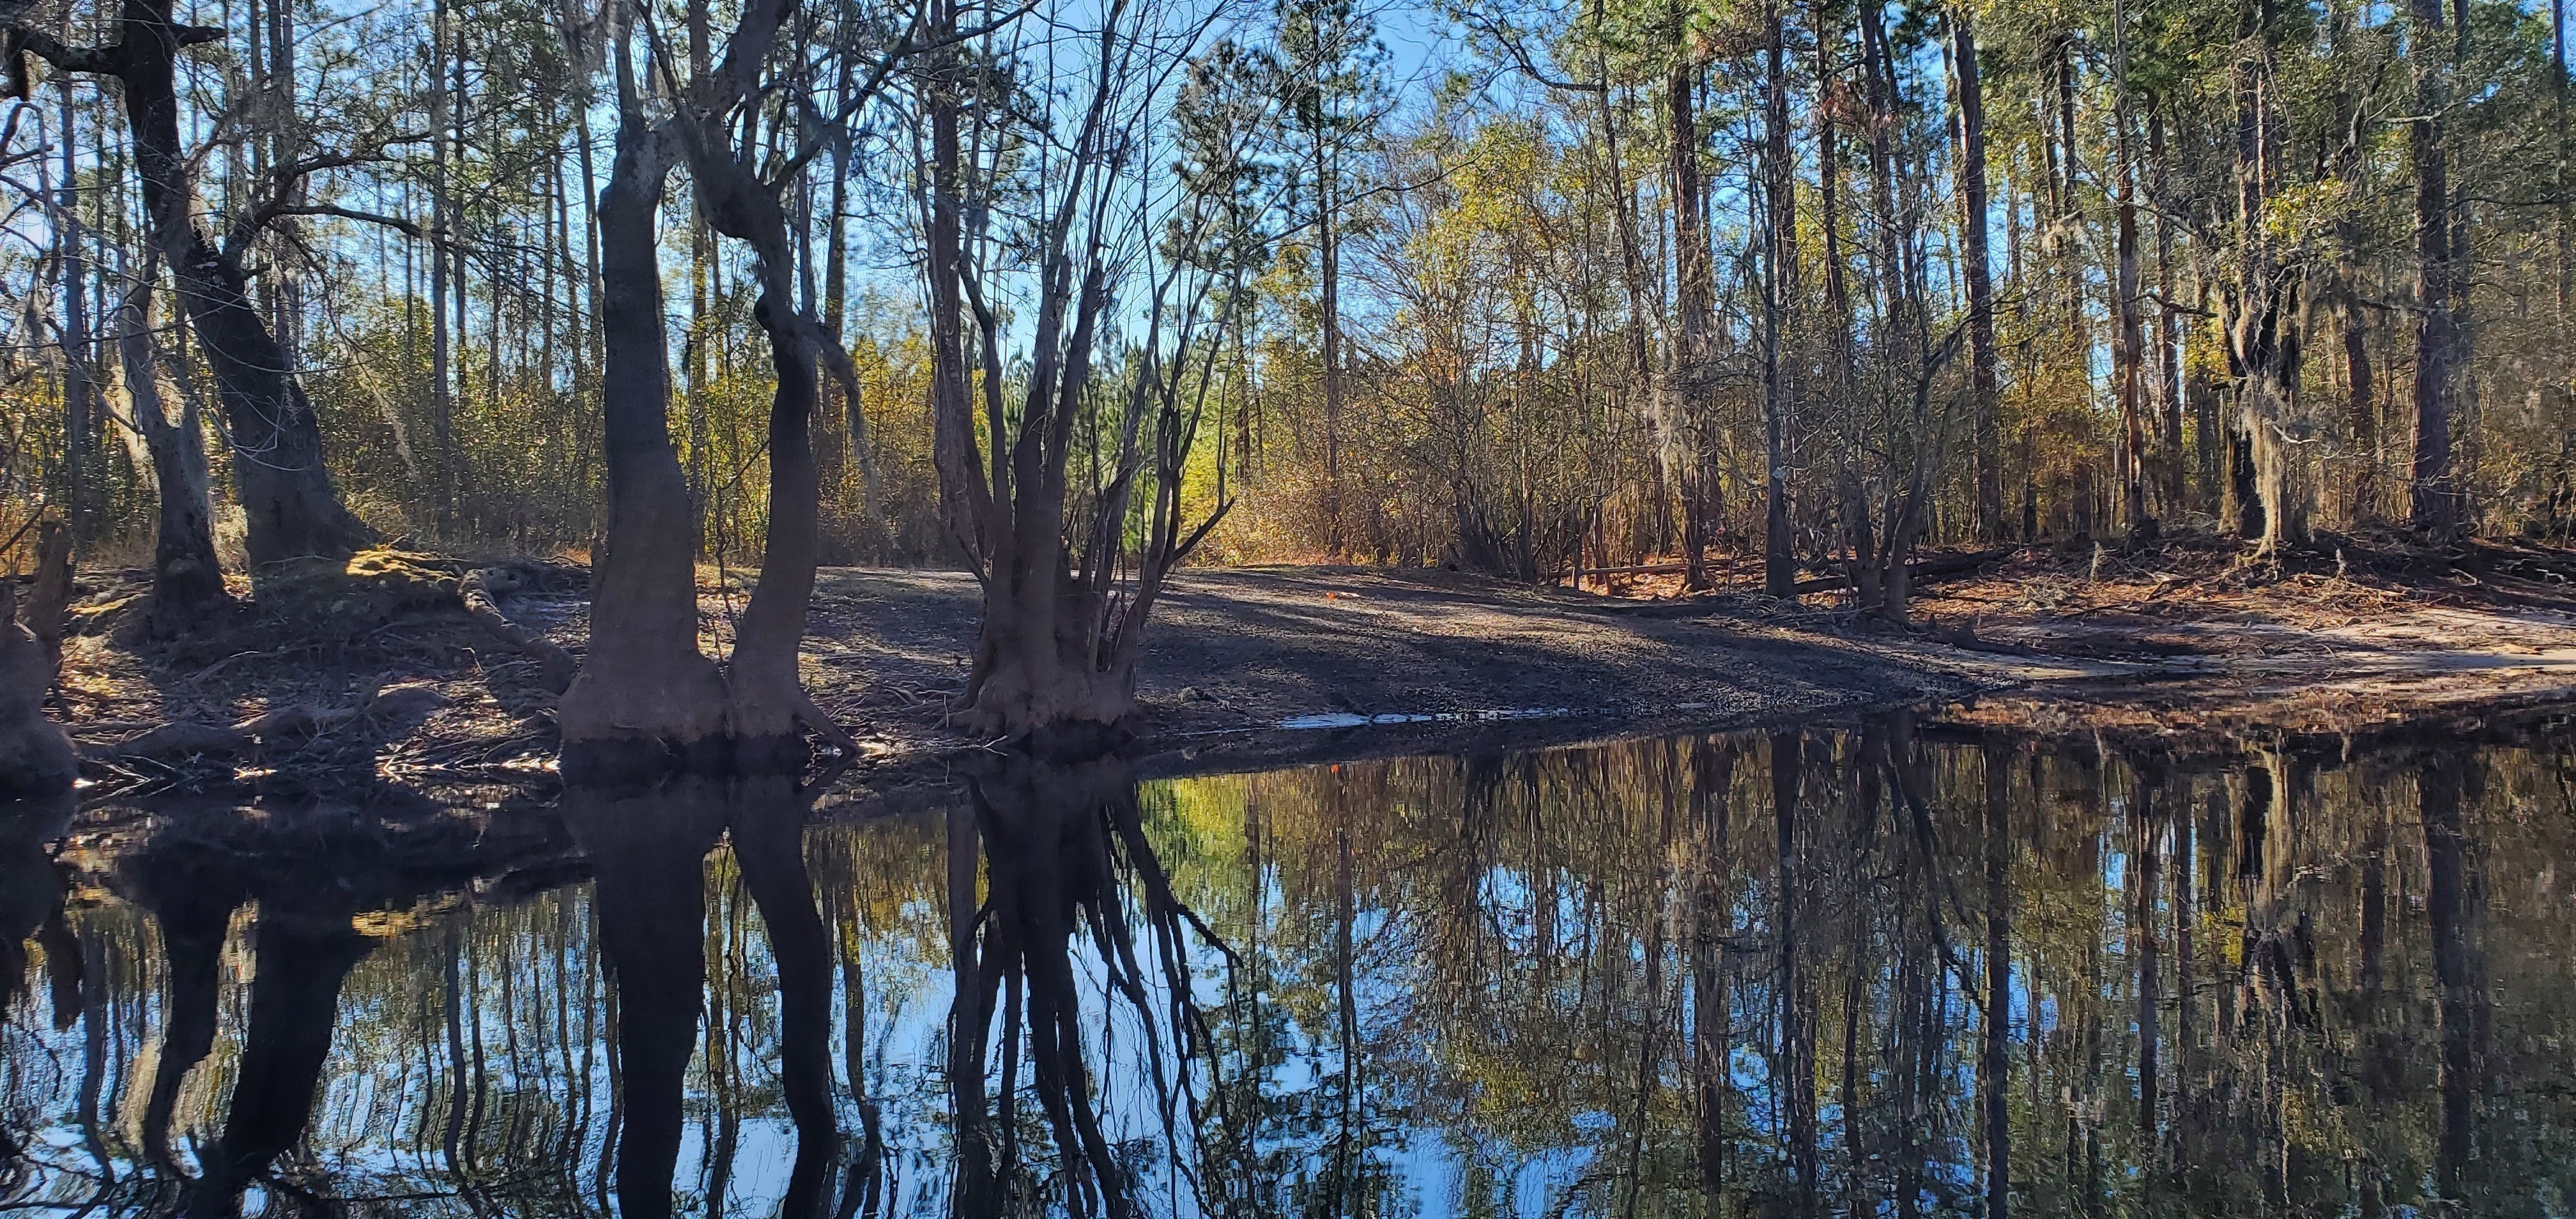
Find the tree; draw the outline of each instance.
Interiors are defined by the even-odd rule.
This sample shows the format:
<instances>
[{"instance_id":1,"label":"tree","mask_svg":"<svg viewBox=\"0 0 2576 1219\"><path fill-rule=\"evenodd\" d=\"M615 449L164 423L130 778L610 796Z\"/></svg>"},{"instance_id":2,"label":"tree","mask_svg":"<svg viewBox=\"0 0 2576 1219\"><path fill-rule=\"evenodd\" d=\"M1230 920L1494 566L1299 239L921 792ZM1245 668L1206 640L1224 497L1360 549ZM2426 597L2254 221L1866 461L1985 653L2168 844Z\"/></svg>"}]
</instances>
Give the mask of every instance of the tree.
<instances>
[{"instance_id":1,"label":"tree","mask_svg":"<svg viewBox=\"0 0 2576 1219\"><path fill-rule=\"evenodd\" d=\"M1989 204L1983 83L1970 4L1955 4L1949 16L1957 94L1960 157L1958 174L1961 194L1961 257L1966 286L1975 437L1975 515L1978 538L1991 543L2003 537L2000 404L1993 312L1993 290L1988 225Z\"/></svg>"},{"instance_id":2,"label":"tree","mask_svg":"<svg viewBox=\"0 0 2576 1219\"><path fill-rule=\"evenodd\" d=\"M213 513L210 472L204 446L201 413L193 393L179 393L175 420L165 387L162 354L152 336L158 258L147 255L141 273L120 306L118 322L120 359L132 416L142 433L151 461L158 506L154 546L152 608L154 631L168 636L182 633L216 607L229 603L212 532Z\"/></svg>"},{"instance_id":3,"label":"tree","mask_svg":"<svg viewBox=\"0 0 2576 1219\"><path fill-rule=\"evenodd\" d=\"M1298 224L1309 229L1317 260L1321 388L1323 397L1321 510L1326 557L1341 561L1348 543L1343 502L1343 447L1347 399L1342 306L1343 252L1349 220L1346 201L1352 192L1352 152L1374 124L1372 108L1384 51L1376 42L1374 20L1351 0L1280 0L1275 13L1278 51L1270 67L1289 140L1297 141L1295 180L1302 180L1311 194Z\"/></svg>"},{"instance_id":4,"label":"tree","mask_svg":"<svg viewBox=\"0 0 2576 1219\"><path fill-rule=\"evenodd\" d=\"M848 389L857 388L845 354L798 303L782 192L826 147L821 139L801 141L767 173L755 160L764 140L762 74L797 0L761 0L743 11L718 63L690 74L664 119L650 121L627 38L617 41L618 151L601 207L604 323L608 342L607 430L609 527L597 568L590 656L561 703L564 740L614 768L676 746L682 754L730 736L748 757L802 757L801 724L847 749L852 742L805 695L796 665L819 549L819 485L811 438L818 361L830 354ZM767 333L776 381L769 421L770 521L760 579L739 631L729 671L721 675L698 647L695 573L698 527L667 425L669 382L654 221L670 169L684 159L693 173L700 213L716 232L751 244L762 288L754 314ZM681 79L656 46L655 79ZM878 83L905 49L896 47L876 74ZM801 129L808 111L785 119ZM864 92L837 119L846 121Z\"/></svg>"},{"instance_id":5,"label":"tree","mask_svg":"<svg viewBox=\"0 0 2576 1219\"><path fill-rule=\"evenodd\" d=\"M1090 80L1064 119L1069 141L1018 149L1004 82L994 82L958 49L958 12L944 0L934 0L926 36L942 48L919 76L931 135L921 171L931 306L936 454L947 521L982 584L984 609L966 689L954 713L975 731L1015 738L1042 752L1089 753L1114 738L1134 712L1134 677L1148 617L1171 573L1225 514L1224 502L1190 523L1182 489L1204 399L1185 399L1226 271L1191 256L1239 206L1200 190L1186 190L1158 216L1124 201L1160 143L1177 57L1192 52L1196 26L1162 27L1177 15L1151 3L1117 0L1087 28L1089 52L1077 72ZM1005 360L1003 258L1031 268L1029 348L1017 375ZM1139 292L1138 339L1114 381L1100 367L1114 293L1133 283ZM1004 255L989 224L999 208L1026 207L1032 231L1026 248ZM991 163L969 163L959 128L970 119ZM1078 450L1091 457L1092 482L1077 486L1069 477ZM967 364L967 311L971 308L976 366ZM1016 170L1026 195L1003 194Z\"/></svg>"},{"instance_id":6,"label":"tree","mask_svg":"<svg viewBox=\"0 0 2576 1219\"><path fill-rule=\"evenodd\" d=\"M2415 179L2416 327L2413 434L2409 484L2412 523L2419 529L2444 533L2458 526L2458 491L2453 473L2454 364L2460 344L2452 226L2444 136L2445 112L2450 103L2450 49L2438 45L2445 18L2440 0L2410 0L2407 61L2415 84L2415 116L2411 124L2410 151Z\"/></svg>"},{"instance_id":7,"label":"tree","mask_svg":"<svg viewBox=\"0 0 2576 1219\"><path fill-rule=\"evenodd\" d=\"M60 728L45 716L42 705L56 678L57 660L53 650L59 640L46 640L20 621L16 578L0 579L0 798L42 797L70 791L78 770L69 740ZM48 607L38 603L29 607L40 625ZM68 574L62 583L68 592Z\"/></svg>"},{"instance_id":8,"label":"tree","mask_svg":"<svg viewBox=\"0 0 2576 1219\"><path fill-rule=\"evenodd\" d=\"M1791 148L1786 50L1788 19L1778 0L1765 0L1766 43L1764 48L1762 181L1760 192L1761 269L1761 395L1764 425L1764 592L1776 597L1793 596L1798 565L1792 519L1791 478L1798 436L1798 379L1788 350L1789 313L1799 293L1799 242L1796 217L1796 174Z\"/></svg>"},{"instance_id":9,"label":"tree","mask_svg":"<svg viewBox=\"0 0 2576 1219\"><path fill-rule=\"evenodd\" d=\"M1714 306L1716 293L1700 161L1703 142L1694 98L1701 70L1683 3L1670 3L1669 56L1664 83L1669 201L1672 216L1676 321L1674 339L1668 343L1668 388L1680 397L1681 428L1685 436L1680 475L1686 586L1695 589L1707 587L1706 554L1717 490L1710 432L1715 429Z\"/></svg>"},{"instance_id":10,"label":"tree","mask_svg":"<svg viewBox=\"0 0 2576 1219\"><path fill-rule=\"evenodd\" d=\"M172 270L225 411L233 447L233 475L247 523L249 556L255 570L296 556L344 556L374 537L341 503L324 459L319 423L288 358L250 297L241 257L249 241L276 221L303 214L361 215L352 209L296 201L296 192L311 174L365 154L354 150L319 152L273 167L220 246L196 220L191 157L179 136L176 66L180 50L222 39L222 30L178 24L170 0L120 0L118 39L107 46L73 46L11 21L8 32L12 92L23 99L28 88L21 51L38 55L61 71L107 77L121 82L149 235ZM407 228L405 222L364 216Z\"/></svg>"}]
</instances>

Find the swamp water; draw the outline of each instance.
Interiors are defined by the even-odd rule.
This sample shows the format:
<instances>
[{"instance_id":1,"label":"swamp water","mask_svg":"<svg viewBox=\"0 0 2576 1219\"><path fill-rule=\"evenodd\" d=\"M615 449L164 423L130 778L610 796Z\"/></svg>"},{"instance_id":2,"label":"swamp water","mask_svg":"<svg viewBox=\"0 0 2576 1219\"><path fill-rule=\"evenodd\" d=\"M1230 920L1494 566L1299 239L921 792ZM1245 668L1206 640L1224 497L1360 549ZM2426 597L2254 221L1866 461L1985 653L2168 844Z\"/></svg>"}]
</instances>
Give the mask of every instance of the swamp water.
<instances>
[{"instance_id":1,"label":"swamp water","mask_svg":"<svg viewBox=\"0 0 2576 1219\"><path fill-rule=\"evenodd\" d=\"M1709 736L1142 782L1115 765L1053 770L998 761L916 810L858 818L776 781L568 797L475 821L404 805L393 836L346 807L160 808L61 844L61 811L0 820L0 1212L34 1214L732 1215L1111 1214L1418 1215L1981 1214L1999 1169L2016 1214L2568 1214L2576 1182L2576 875L2576 732L2554 719L2483 737L2173 754L2018 738L1893 718L1790 735Z\"/></svg>"}]
</instances>

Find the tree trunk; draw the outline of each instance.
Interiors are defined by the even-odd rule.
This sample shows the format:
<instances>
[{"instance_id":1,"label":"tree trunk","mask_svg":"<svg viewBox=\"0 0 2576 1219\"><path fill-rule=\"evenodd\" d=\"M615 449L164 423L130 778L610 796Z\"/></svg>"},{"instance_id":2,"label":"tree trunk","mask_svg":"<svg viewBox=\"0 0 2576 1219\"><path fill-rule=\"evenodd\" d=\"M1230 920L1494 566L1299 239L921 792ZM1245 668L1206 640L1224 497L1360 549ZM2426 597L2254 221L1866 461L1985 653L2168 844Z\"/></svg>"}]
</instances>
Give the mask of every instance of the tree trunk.
<instances>
[{"instance_id":1,"label":"tree trunk","mask_svg":"<svg viewBox=\"0 0 2576 1219\"><path fill-rule=\"evenodd\" d=\"M2158 308L2157 333L2157 389L2161 475L2159 510L2178 519L2186 510L2184 430L2183 352L2179 314L2174 302L2174 223L2169 210L2175 206L2166 177L2169 163L2162 109L2151 108L2148 121L2149 157L2154 169L2150 192L2155 211Z\"/></svg>"},{"instance_id":2,"label":"tree trunk","mask_svg":"<svg viewBox=\"0 0 2576 1219\"><path fill-rule=\"evenodd\" d=\"M1842 169L1838 122L1830 107L1818 105L1814 118L1819 179L1818 203L1827 350L1825 354L1823 376L1827 409L1849 419L1858 414L1851 392L1855 339L1842 240ZM1814 11L1817 39L1817 89L1820 97L1831 96L1837 90L1836 62L1842 41L1822 7Z\"/></svg>"},{"instance_id":3,"label":"tree trunk","mask_svg":"<svg viewBox=\"0 0 2576 1219\"><path fill-rule=\"evenodd\" d=\"M1670 379L1681 400L1681 429L1687 441L1679 459L1686 588L1696 590L1709 587L1706 563L1714 461L1702 436L1713 424L1711 387L1706 366L1715 293L1713 269L1702 202L1699 129L1694 106L1698 69L1688 44L1679 5L1674 6L1671 30L1673 60L1667 67L1665 87L1668 128L1668 170L1674 228L1679 341L1673 347Z\"/></svg>"},{"instance_id":4,"label":"tree trunk","mask_svg":"<svg viewBox=\"0 0 2576 1219\"><path fill-rule=\"evenodd\" d=\"M229 601L213 540L210 474L195 397L182 395L179 420L172 422L164 395L157 347L151 337L156 260L146 259L144 274L125 299L120 320L120 356L132 413L151 456L158 501L153 573L152 619L156 634L176 634L202 621L212 609Z\"/></svg>"},{"instance_id":5,"label":"tree trunk","mask_svg":"<svg viewBox=\"0 0 2576 1219\"><path fill-rule=\"evenodd\" d=\"M2450 207L2443 119L2449 93L2448 49L2438 46L2434 35L2443 28L2441 0L2411 0L2409 54L2416 92L2410 148L2415 177L2414 218L2417 253L2417 331L2413 437L2409 487L2412 523L2421 530L2448 533L2458 525L2458 497L2451 473L2455 361L2458 345Z\"/></svg>"},{"instance_id":6,"label":"tree trunk","mask_svg":"<svg viewBox=\"0 0 2576 1219\"><path fill-rule=\"evenodd\" d=\"M2130 129L2127 76L2126 5L2114 3L2114 150L2117 161L2116 271L2113 278L2115 331L2113 355L2121 422L2120 461L2123 525L2131 538L2153 538L2157 529L2147 509L2147 426L2143 388L2144 344L2138 305L2140 282L2136 204L2136 156Z\"/></svg>"},{"instance_id":7,"label":"tree trunk","mask_svg":"<svg viewBox=\"0 0 2576 1219\"><path fill-rule=\"evenodd\" d=\"M430 277L431 363L432 501L433 531L443 534L455 525L455 487L454 408L452 366L453 339L449 323L450 250L454 248L456 223L447 186L447 158L450 100L446 80L450 17L446 0L438 0L433 9L429 81L429 129L431 217Z\"/></svg>"},{"instance_id":8,"label":"tree trunk","mask_svg":"<svg viewBox=\"0 0 2576 1219\"><path fill-rule=\"evenodd\" d=\"M1972 20L1964 5L1951 12L1955 69L1958 78L1961 157L1958 173L1962 195L1961 260L1965 269L1974 417L1976 522L1979 539L1990 543L2003 538L2000 414L1987 215L1988 192L1982 87Z\"/></svg>"},{"instance_id":9,"label":"tree trunk","mask_svg":"<svg viewBox=\"0 0 2576 1219\"><path fill-rule=\"evenodd\" d=\"M1320 279L1321 377L1324 400L1324 463L1321 512L1324 519L1327 561L1338 563L1345 558L1346 541L1342 518L1341 449L1344 402L1339 306L1340 255L1336 208L1337 166L1332 164L1330 141L1320 128L1315 134L1314 169L1318 204L1317 233Z\"/></svg>"},{"instance_id":10,"label":"tree trunk","mask_svg":"<svg viewBox=\"0 0 2576 1219\"><path fill-rule=\"evenodd\" d=\"M1769 43L1766 55L1764 177L1762 230L1765 242L1762 330L1766 476L1765 495L1765 592L1776 597L1792 597L1797 567L1791 518L1790 477L1796 431L1794 377L1784 366L1785 314L1796 293L1795 170L1791 160L1786 53L1786 20L1774 0L1768 5Z\"/></svg>"},{"instance_id":11,"label":"tree trunk","mask_svg":"<svg viewBox=\"0 0 2576 1219\"><path fill-rule=\"evenodd\" d=\"M78 772L73 750L62 729L45 716L41 704L56 680L56 660L49 645L17 620L17 580L0 578L0 799L47 796L70 791Z\"/></svg>"},{"instance_id":12,"label":"tree trunk","mask_svg":"<svg viewBox=\"0 0 2576 1219\"><path fill-rule=\"evenodd\" d=\"M594 557L590 648L582 672L559 702L568 773L578 755L603 747L595 761L610 769L644 762L667 747L686 749L721 738L726 732L726 688L715 667L699 649L695 573L699 520L667 425L670 383L656 227L671 161L670 136L645 124L628 66L620 62L621 116L615 156L598 211L602 268L601 318L606 352L603 404L608 525Z\"/></svg>"},{"instance_id":13,"label":"tree trunk","mask_svg":"<svg viewBox=\"0 0 2576 1219\"><path fill-rule=\"evenodd\" d=\"M96 538L101 527L105 473L100 460L100 412L88 303L89 279L79 216L77 129L71 76L60 77L61 170L60 211L54 222L63 302L63 366L64 489L72 535L84 544ZM64 17L67 34L71 17L67 6Z\"/></svg>"},{"instance_id":14,"label":"tree trunk","mask_svg":"<svg viewBox=\"0 0 2576 1219\"><path fill-rule=\"evenodd\" d=\"M118 77L122 80L146 214L156 245L173 270L180 296L217 384L232 440L235 483L247 523L247 548L254 571L280 561L308 555L342 556L373 540L374 534L342 506L325 463L317 418L274 336L248 297L241 265L212 242L194 217L192 181L179 130L174 59L180 47L218 39L222 31L180 26L172 19L170 0L123 0L120 43L105 51L65 51L66 67Z\"/></svg>"},{"instance_id":15,"label":"tree trunk","mask_svg":"<svg viewBox=\"0 0 2576 1219\"><path fill-rule=\"evenodd\" d=\"M2269 554L2284 542L2304 538L2309 485L2300 475L2304 460L2285 433L2292 421L2300 376L2300 327L2295 286L2283 282L2265 229L2276 132L2270 122L2268 9L2247 15L2246 42L2261 48L2261 58L2239 58L2232 83L2238 114L2237 150L2238 280L2228 332L2237 393L2236 450L2231 488L2238 496L2240 528L2260 540L2260 552ZM2244 510L2259 503L2259 516Z\"/></svg>"},{"instance_id":16,"label":"tree trunk","mask_svg":"<svg viewBox=\"0 0 2576 1219\"><path fill-rule=\"evenodd\" d=\"M764 295L755 311L769 338L777 382L769 422L769 518L759 580L742 619L727 676L732 702L731 728L744 748L761 739L792 747L801 765L802 741L794 737L797 722L811 706L802 689L797 657L810 604L819 548L819 482L811 440L811 421L817 397L815 355L794 335L792 303Z\"/></svg>"}]
</instances>

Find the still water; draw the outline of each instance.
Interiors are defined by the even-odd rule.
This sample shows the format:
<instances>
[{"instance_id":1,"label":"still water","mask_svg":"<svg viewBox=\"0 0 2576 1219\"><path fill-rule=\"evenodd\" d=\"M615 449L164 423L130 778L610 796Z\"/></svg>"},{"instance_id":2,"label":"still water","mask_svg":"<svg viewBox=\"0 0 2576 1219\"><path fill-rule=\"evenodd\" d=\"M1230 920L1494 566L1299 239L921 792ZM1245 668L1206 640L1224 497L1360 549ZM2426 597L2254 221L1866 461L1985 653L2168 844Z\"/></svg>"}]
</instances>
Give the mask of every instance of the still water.
<instances>
[{"instance_id":1,"label":"still water","mask_svg":"<svg viewBox=\"0 0 2576 1219\"><path fill-rule=\"evenodd\" d=\"M773 779L590 794L463 818L390 790L349 802L150 809L64 841L60 810L19 810L0 823L0 1212L16 1214L721 1215L1985 1215L1997 1196L2022 1215L2564 1215L2576 1201L2576 882L2576 736L2559 720L2465 738L2173 750L1981 733L1900 716L1788 735L1708 736L1146 782L1112 763L1066 770L996 759L925 800L859 812Z\"/></svg>"}]
</instances>

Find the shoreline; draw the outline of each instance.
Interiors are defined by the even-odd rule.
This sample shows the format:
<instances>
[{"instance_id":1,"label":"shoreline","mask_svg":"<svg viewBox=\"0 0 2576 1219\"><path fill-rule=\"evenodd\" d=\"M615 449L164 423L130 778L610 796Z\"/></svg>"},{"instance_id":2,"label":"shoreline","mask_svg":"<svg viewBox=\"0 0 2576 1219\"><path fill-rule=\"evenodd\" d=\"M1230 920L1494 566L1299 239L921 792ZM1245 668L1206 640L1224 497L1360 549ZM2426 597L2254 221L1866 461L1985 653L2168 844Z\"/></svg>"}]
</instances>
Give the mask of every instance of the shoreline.
<instances>
[{"instance_id":1,"label":"shoreline","mask_svg":"<svg viewBox=\"0 0 2576 1219\"><path fill-rule=\"evenodd\" d=\"M2091 604L2012 609L1997 589L2033 590L2045 576L2009 571L1924 597L1912 628L1862 622L1827 608L1734 593L1654 600L1508 584L1432 569L1276 567L1184 571L1159 612L1139 676L1140 729L1127 754L1148 778L1442 752L1535 748L1667 733L1743 731L1917 705L1959 722L2043 733L2328 735L2373 730L2431 714L2457 717L2576 700L2576 607L2425 605L2380 589L2377 605L2336 607L2368 590L2294 573L2261 595L2322 610L2307 617L2173 596L2174 573L2157 571L2147 591L2095 580ZM252 779L382 779L428 788L547 784L554 746L549 707L531 661L498 648L460 613L420 612L337 642L247 626L208 655L123 647L110 611L132 588L103 573L92 577L85 631L68 642L57 713L83 751L90 799L228 785L223 760L120 753L166 725L265 724L254 752L229 761ZM939 710L961 685L978 610L972 576L955 572L830 568L820 574L804 657L808 689L863 745L842 783L902 785L986 744L944 729ZM577 580L512 600L511 617L577 652L587 624ZM740 589L703 588L717 645ZM2165 604L2145 617L2120 598Z\"/></svg>"}]
</instances>

